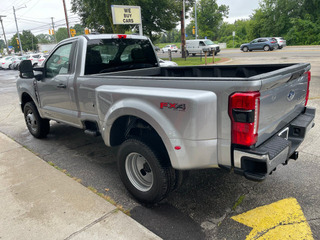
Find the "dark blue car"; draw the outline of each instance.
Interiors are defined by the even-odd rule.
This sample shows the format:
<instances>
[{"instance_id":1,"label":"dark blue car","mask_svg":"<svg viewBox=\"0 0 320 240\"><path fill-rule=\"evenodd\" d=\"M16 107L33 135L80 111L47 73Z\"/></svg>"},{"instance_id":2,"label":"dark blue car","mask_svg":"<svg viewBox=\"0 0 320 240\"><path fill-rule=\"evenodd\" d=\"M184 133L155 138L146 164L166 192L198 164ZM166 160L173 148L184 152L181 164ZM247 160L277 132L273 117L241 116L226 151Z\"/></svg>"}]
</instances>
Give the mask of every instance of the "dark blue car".
<instances>
[{"instance_id":1,"label":"dark blue car","mask_svg":"<svg viewBox=\"0 0 320 240\"><path fill-rule=\"evenodd\" d=\"M240 51L241 50L244 52L255 50L258 50L271 51L277 48L277 40L273 38L259 38L255 39L249 43L242 44L240 47Z\"/></svg>"}]
</instances>

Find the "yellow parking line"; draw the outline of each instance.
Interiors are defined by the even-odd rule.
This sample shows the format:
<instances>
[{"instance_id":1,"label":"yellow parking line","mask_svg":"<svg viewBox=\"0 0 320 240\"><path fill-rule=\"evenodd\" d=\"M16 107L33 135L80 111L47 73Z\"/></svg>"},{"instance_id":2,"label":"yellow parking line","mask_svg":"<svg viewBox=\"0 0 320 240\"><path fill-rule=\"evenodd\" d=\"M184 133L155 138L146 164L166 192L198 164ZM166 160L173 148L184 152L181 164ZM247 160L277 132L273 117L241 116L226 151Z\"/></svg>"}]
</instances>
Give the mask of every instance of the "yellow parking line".
<instances>
[{"instance_id":1,"label":"yellow parking line","mask_svg":"<svg viewBox=\"0 0 320 240\"><path fill-rule=\"evenodd\" d=\"M232 217L232 219L245 225L253 228L249 235L246 238L246 240L251 240L255 239L260 240L272 240L276 239L287 240L298 240L302 239L307 240L313 240L312 232L308 223L296 199L292 198L287 198L274 203L254 209L242 214Z\"/></svg>"}]
</instances>

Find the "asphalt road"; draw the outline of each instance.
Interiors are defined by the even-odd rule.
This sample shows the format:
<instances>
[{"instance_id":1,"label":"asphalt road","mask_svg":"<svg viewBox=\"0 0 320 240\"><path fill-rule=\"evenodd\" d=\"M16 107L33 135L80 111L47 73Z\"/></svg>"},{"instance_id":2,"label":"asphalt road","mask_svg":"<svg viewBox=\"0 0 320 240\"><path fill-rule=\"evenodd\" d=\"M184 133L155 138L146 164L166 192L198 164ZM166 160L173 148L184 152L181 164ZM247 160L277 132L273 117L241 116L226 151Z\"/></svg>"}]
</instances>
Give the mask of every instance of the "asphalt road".
<instances>
[{"instance_id":1,"label":"asphalt road","mask_svg":"<svg viewBox=\"0 0 320 240\"><path fill-rule=\"evenodd\" d=\"M47 162L51 162L63 169L74 177L81 179L81 183L86 186L91 186L113 199L131 212L132 217L164 239L245 239L254 227L237 221L231 218L246 212L260 210L250 218L255 223L262 215L262 206L273 204L285 199L295 199L306 220L298 220L308 226L312 232L313 239L320 239L320 174L320 140L319 136L320 124L319 111L316 117L316 125L309 133L305 141L299 148L300 154L298 161L290 161L287 166L280 166L266 181L259 183L249 181L240 176L217 169L212 169L191 171L188 178L182 187L170 195L166 200L155 206L144 206L136 202L127 192L121 182L117 172L115 155L117 150L106 147L100 137L91 137L84 134L82 130L53 122L50 133L46 139L40 140L31 137L25 125L22 113L20 109L15 85L17 72L8 70L0 70L0 130L38 155ZM221 50L219 57L233 58L226 64L276 63L291 62L310 62L312 66L312 78L311 82L309 106L320 108L320 47L288 47L284 49L270 52L255 52L243 53L237 50ZM293 223L280 220L282 226L290 227ZM270 226L266 231L268 235L278 227Z\"/></svg>"}]
</instances>

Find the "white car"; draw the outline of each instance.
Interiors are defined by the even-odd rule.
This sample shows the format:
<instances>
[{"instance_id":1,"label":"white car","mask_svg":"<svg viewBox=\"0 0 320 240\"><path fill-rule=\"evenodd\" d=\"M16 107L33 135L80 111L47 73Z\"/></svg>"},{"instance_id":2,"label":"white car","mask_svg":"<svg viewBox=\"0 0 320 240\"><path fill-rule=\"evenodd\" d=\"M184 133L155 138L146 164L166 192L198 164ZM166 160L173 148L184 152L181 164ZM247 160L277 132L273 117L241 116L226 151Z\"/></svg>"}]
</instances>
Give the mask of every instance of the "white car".
<instances>
[{"instance_id":1,"label":"white car","mask_svg":"<svg viewBox=\"0 0 320 240\"><path fill-rule=\"evenodd\" d=\"M32 66L36 66L38 63L38 59L40 58L40 54L28 54L27 60L31 60L32 64Z\"/></svg>"},{"instance_id":2,"label":"white car","mask_svg":"<svg viewBox=\"0 0 320 240\"><path fill-rule=\"evenodd\" d=\"M178 66L178 64L172 61L165 60L159 59L160 68L161 67L176 66Z\"/></svg>"},{"instance_id":3,"label":"white car","mask_svg":"<svg viewBox=\"0 0 320 240\"><path fill-rule=\"evenodd\" d=\"M286 46L286 40L282 37L274 37L277 41L278 45L278 49L281 49Z\"/></svg>"},{"instance_id":4,"label":"white car","mask_svg":"<svg viewBox=\"0 0 320 240\"><path fill-rule=\"evenodd\" d=\"M11 64L12 64L12 58L14 57L4 57L6 58L2 58L1 61L1 68L4 69L9 69Z\"/></svg>"},{"instance_id":5,"label":"white car","mask_svg":"<svg viewBox=\"0 0 320 240\"><path fill-rule=\"evenodd\" d=\"M40 57L38 59L38 64L37 62L38 66L43 66L43 64L46 59L49 55L50 54L42 54L44 55L40 55Z\"/></svg>"},{"instance_id":6,"label":"white car","mask_svg":"<svg viewBox=\"0 0 320 240\"><path fill-rule=\"evenodd\" d=\"M166 45L166 46L162 48L162 52L164 53L169 51L170 50L172 52L178 52L178 49L176 45Z\"/></svg>"}]
</instances>

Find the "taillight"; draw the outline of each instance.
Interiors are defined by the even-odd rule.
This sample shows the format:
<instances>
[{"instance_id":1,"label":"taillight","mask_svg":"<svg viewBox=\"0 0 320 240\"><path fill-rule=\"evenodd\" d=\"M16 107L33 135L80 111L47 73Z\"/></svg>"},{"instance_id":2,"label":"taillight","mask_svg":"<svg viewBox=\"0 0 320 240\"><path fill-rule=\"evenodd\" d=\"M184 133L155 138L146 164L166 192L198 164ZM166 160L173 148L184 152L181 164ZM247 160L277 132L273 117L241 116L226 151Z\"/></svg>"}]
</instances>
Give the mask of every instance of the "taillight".
<instances>
[{"instance_id":1,"label":"taillight","mask_svg":"<svg viewBox=\"0 0 320 240\"><path fill-rule=\"evenodd\" d=\"M305 105L306 107L309 97L309 92L311 77L311 72L309 71L307 72L306 72L308 79L307 86L307 90L305 100Z\"/></svg>"},{"instance_id":2,"label":"taillight","mask_svg":"<svg viewBox=\"0 0 320 240\"><path fill-rule=\"evenodd\" d=\"M126 39L127 37L127 35L118 35L117 34L118 38L122 39Z\"/></svg>"},{"instance_id":3,"label":"taillight","mask_svg":"<svg viewBox=\"0 0 320 240\"><path fill-rule=\"evenodd\" d=\"M229 115L232 121L231 128L231 140L233 144L243 145L246 146L250 146L256 143L258 138L259 113L260 111L260 92L245 92L243 93L236 93L232 94L229 98Z\"/></svg>"}]
</instances>

